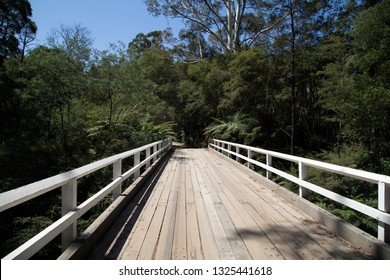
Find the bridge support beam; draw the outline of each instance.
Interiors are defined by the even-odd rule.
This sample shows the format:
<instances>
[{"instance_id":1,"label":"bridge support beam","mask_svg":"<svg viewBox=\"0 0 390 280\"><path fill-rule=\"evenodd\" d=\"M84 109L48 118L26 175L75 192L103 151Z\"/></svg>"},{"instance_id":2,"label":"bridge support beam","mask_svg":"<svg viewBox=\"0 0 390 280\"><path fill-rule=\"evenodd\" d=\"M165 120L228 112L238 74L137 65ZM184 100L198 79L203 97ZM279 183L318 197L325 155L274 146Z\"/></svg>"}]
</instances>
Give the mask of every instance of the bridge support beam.
<instances>
[{"instance_id":1,"label":"bridge support beam","mask_svg":"<svg viewBox=\"0 0 390 280\"><path fill-rule=\"evenodd\" d=\"M378 209L386 213L390 213L390 185L386 184L383 182L379 182L378 185ZM378 239L390 244L390 225L384 223L380 221L378 223Z\"/></svg>"},{"instance_id":2,"label":"bridge support beam","mask_svg":"<svg viewBox=\"0 0 390 280\"><path fill-rule=\"evenodd\" d=\"M73 179L62 187L62 209L61 207L62 216L66 215L69 211L73 211L77 206L77 179ZM76 239L77 235L77 222L75 222L67 228L62 232L62 251L65 251L72 243Z\"/></svg>"}]
</instances>

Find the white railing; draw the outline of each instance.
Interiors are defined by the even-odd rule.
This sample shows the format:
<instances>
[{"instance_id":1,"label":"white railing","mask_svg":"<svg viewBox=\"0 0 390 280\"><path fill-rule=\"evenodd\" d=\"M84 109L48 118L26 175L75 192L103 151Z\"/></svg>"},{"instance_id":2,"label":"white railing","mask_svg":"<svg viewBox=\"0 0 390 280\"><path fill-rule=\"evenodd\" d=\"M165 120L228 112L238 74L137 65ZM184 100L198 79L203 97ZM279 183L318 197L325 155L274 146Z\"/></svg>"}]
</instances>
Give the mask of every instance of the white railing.
<instances>
[{"instance_id":1,"label":"white railing","mask_svg":"<svg viewBox=\"0 0 390 280\"><path fill-rule=\"evenodd\" d=\"M147 168L172 146L172 139L167 139L163 141L159 141L131 150L106 158L67 172L27 185L5 192L0 194L0 212L13 207L48 192L61 187L62 189L62 216L61 218L6 256L2 259L28 259L56 237L62 233L62 249L64 250L77 238L77 220L111 192L115 200L121 193L121 183L134 174L134 180L140 176L140 169L144 166ZM77 180L85 176L110 165L113 165L113 181L79 205L77 205ZM122 160L130 157L133 156L133 167L124 173L122 173ZM145 152L145 157L141 162L141 153Z\"/></svg>"},{"instance_id":2,"label":"white railing","mask_svg":"<svg viewBox=\"0 0 390 280\"><path fill-rule=\"evenodd\" d=\"M214 140L208 145L212 148L230 157L234 156L238 162L239 158L250 164L258 166L266 170L266 178L271 179L273 173L278 175L298 185L299 185L299 195L303 198L307 197L307 190L310 190L344 205L348 207L373 218L378 221L378 239L390 244L390 177L383 175L331 164L272 151L220 140ZM378 188L378 208L374 208L343 196L307 181L308 175L308 167L314 168L332 173L337 174L372 183L377 184ZM289 161L298 164L299 175L297 177L271 166L273 157ZM252 158L254 152L265 156L265 163L257 161ZM246 155L241 154L242 149Z\"/></svg>"}]
</instances>

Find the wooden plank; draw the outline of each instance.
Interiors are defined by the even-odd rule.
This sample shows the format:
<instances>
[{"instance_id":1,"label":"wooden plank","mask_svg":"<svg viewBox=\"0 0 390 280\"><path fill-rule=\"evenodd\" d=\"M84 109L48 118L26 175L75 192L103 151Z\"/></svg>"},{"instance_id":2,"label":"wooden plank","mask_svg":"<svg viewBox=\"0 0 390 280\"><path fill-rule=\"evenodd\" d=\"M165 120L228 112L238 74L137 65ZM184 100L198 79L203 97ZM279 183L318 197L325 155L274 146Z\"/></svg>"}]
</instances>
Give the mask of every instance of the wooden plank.
<instances>
[{"instance_id":1,"label":"wooden plank","mask_svg":"<svg viewBox=\"0 0 390 280\"><path fill-rule=\"evenodd\" d=\"M153 190L148 201L145 206L132 232L131 237L125 247L121 254L121 259L137 259L143 244L154 215L156 211L162 192L164 188L164 179L161 181L159 181ZM164 173L164 178L166 178L166 173Z\"/></svg>"},{"instance_id":2,"label":"wooden plank","mask_svg":"<svg viewBox=\"0 0 390 280\"><path fill-rule=\"evenodd\" d=\"M186 188L186 202L187 236L187 251L189 260L199 260L203 259L203 256L198 224L197 211L195 200L194 192L191 173L190 166L194 166L191 163L193 159L189 158L189 162L186 166L186 180L185 184Z\"/></svg>"},{"instance_id":3,"label":"wooden plank","mask_svg":"<svg viewBox=\"0 0 390 280\"><path fill-rule=\"evenodd\" d=\"M159 184L161 184L163 188L163 191L151 223L145 238L145 242L143 242L138 258L142 260L149 260L153 259L153 258L160 233L161 228L164 217L166 211L168 198L170 193L174 174L171 172L165 172L169 176L165 176L159 179Z\"/></svg>"},{"instance_id":4,"label":"wooden plank","mask_svg":"<svg viewBox=\"0 0 390 280\"><path fill-rule=\"evenodd\" d=\"M208 217L216 243L218 250L221 259L235 259L234 253L232 248L230 244L217 212L214 206L214 203L210 193L215 193L214 187L206 174L207 170L207 165L202 165L200 161L198 161L199 165L199 169L197 169L196 175L200 184L200 188L203 199ZM214 194L214 199L218 201L216 198ZM200 182L204 182L203 184Z\"/></svg>"},{"instance_id":5,"label":"wooden plank","mask_svg":"<svg viewBox=\"0 0 390 280\"><path fill-rule=\"evenodd\" d=\"M172 185L169 197L167 202L167 206L159 238L156 248L156 252L154 258L161 260L170 260L172 257L172 248L174 232L175 220L177 204L178 196L178 189L180 177L178 172L178 161L172 157L173 172Z\"/></svg>"},{"instance_id":6,"label":"wooden plank","mask_svg":"<svg viewBox=\"0 0 390 280\"><path fill-rule=\"evenodd\" d=\"M187 250L186 246L187 242L186 233L186 207L185 200L186 196L185 191L185 163L179 161L179 179L180 177L179 184L178 195L176 215L174 228L174 232L172 254L172 260L187 260ZM180 160L183 161L183 159Z\"/></svg>"},{"instance_id":7,"label":"wooden plank","mask_svg":"<svg viewBox=\"0 0 390 280\"><path fill-rule=\"evenodd\" d=\"M263 200L268 202L268 204L273 208L267 208L271 215L268 214L266 222L271 224L273 223L275 228L286 230L290 236L294 236L294 239L285 237L291 243L295 244L294 247L300 249L296 252L301 252L301 256L305 258L313 259L313 256L318 259L346 258L350 258L342 252L341 248L346 248L345 244L340 244L340 240L333 239L325 228L319 226L307 215L296 209L278 196L263 187L261 191L259 191L259 185L252 180L249 180L249 188L253 191L251 195L248 191L251 198L256 196L255 194L264 196ZM259 203L252 202L253 207L258 210L256 212L264 213L265 209L259 209ZM313 235L316 229L319 236ZM237 177L241 176L242 172L238 172ZM331 252L337 252L337 256ZM318 227L313 229L313 225ZM338 243L339 244L335 246L334 243ZM322 228L321 232L318 231Z\"/></svg>"},{"instance_id":8,"label":"wooden plank","mask_svg":"<svg viewBox=\"0 0 390 280\"><path fill-rule=\"evenodd\" d=\"M247 182L246 186L248 187L246 195L253 208L263 217L265 224L272 225L274 229L285 234L287 230L288 235L284 235L285 237L293 248L300 248L301 256L305 258L314 259L312 258L321 259L333 259L330 255L326 254L326 252L318 246L315 243L306 233L307 229L300 228L297 224L302 222L300 219L294 219L294 223L285 218L281 212L285 212L284 210L276 212L275 207L287 204L281 198L275 195L267 189L263 187L261 192L253 192L253 188L259 188L259 186L252 183L252 180L245 180L242 176L242 172L235 172L238 180ZM289 210L301 218L309 219L308 215L303 215L295 210L291 209ZM290 257L292 257L290 252L284 247L284 253ZM274 243L279 245L284 244L279 241ZM294 239L287 238L292 235ZM225 168L230 165L224 165ZM313 252L318 252L315 254L311 253ZM266 216L265 213L269 213Z\"/></svg>"},{"instance_id":9,"label":"wooden plank","mask_svg":"<svg viewBox=\"0 0 390 280\"><path fill-rule=\"evenodd\" d=\"M222 177L227 187L242 204L242 206L253 218L260 228L266 231L267 236L286 259L315 259L309 250L302 250L302 244L294 242L291 242L292 236L287 234L284 228L277 225L274 220L271 221L268 217L266 221L259 213L258 214L252 206L242 201L251 201L252 204L256 206L260 205L263 211L260 213L268 213L268 208L264 207L268 205L267 201L258 197L257 193L252 193L248 186L247 187L248 182L246 178L240 177L234 172L235 176L231 176L231 169L227 173L227 166L219 165L220 166L218 174ZM303 251L305 251L300 254L297 253ZM275 224L275 227L271 226Z\"/></svg>"},{"instance_id":10,"label":"wooden plank","mask_svg":"<svg viewBox=\"0 0 390 280\"><path fill-rule=\"evenodd\" d=\"M203 256L207 260L215 260L220 259L216 243L212 230L211 225L209 220L200 188L200 185L205 183L201 180L199 182L196 173L196 169L199 168L199 164L196 160L190 161L190 171L192 184L194 192L194 198L197 214L200 238Z\"/></svg>"},{"instance_id":11,"label":"wooden plank","mask_svg":"<svg viewBox=\"0 0 390 280\"><path fill-rule=\"evenodd\" d=\"M219 196L224 194L222 190L224 182L221 181L220 178L214 176L213 173L215 170L215 165L206 158L204 157L205 153L199 153L198 157L199 161L201 161L203 165L208 167L205 171L213 188L214 196L218 195L218 201L221 203L214 203L215 208L220 219L223 227L225 231L229 242L232 248L236 259L252 259L251 255L248 251L244 241L241 238L239 232L234 224L225 207L226 205L224 204ZM211 168L213 172L210 171L210 167Z\"/></svg>"},{"instance_id":12,"label":"wooden plank","mask_svg":"<svg viewBox=\"0 0 390 280\"><path fill-rule=\"evenodd\" d=\"M229 187L230 181L223 176L224 174L218 171L218 169L223 167L210 159L210 165L214 172L213 175L217 177L221 176L226 180L219 179L220 181L224 181L224 186L219 194L220 198L228 211L248 249L254 259L283 259L283 258L264 232L256 223L250 215L245 210L240 202L240 201L246 203L247 199L238 192L235 193L240 197L240 199L236 197L234 193L232 193Z\"/></svg>"},{"instance_id":13,"label":"wooden plank","mask_svg":"<svg viewBox=\"0 0 390 280\"><path fill-rule=\"evenodd\" d=\"M220 204L216 204L215 207L220 218L223 226L227 235L227 237L231 245L236 259L241 260L250 260L253 258L252 257L247 248L244 241L241 239L239 231L237 230L235 226L224 205Z\"/></svg>"}]
</instances>

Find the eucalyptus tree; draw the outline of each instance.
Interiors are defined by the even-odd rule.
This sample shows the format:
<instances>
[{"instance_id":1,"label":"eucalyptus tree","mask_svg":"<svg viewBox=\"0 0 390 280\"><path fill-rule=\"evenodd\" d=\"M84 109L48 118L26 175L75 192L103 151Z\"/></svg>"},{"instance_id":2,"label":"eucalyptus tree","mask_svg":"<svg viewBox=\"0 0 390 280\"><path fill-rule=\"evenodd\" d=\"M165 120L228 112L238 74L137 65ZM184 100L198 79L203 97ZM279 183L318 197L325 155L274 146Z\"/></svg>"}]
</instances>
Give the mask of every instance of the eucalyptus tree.
<instances>
[{"instance_id":1,"label":"eucalyptus tree","mask_svg":"<svg viewBox=\"0 0 390 280\"><path fill-rule=\"evenodd\" d=\"M203 34L209 36L208 40L215 42L217 48L220 48L224 53L236 52L254 45L261 35L272 29L284 17L275 18L271 18L271 12L279 3L268 3L264 6L263 1L247 0L150 0L146 0L148 11L157 16L162 15L183 19L191 29L194 28Z\"/></svg>"}]
</instances>

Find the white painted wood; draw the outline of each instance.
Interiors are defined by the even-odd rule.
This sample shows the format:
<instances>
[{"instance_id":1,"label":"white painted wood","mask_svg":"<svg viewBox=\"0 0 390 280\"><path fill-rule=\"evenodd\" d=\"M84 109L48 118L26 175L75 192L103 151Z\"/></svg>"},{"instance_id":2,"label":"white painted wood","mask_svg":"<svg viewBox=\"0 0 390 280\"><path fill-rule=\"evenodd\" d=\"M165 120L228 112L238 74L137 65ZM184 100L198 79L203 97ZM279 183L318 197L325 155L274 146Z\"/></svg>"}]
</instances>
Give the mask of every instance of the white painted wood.
<instances>
[{"instance_id":1,"label":"white painted wood","mask_svg":"<svg viewBox=\"0 0 390 280\"><path fill-rule=\"evenodd\" d=\"M72 211L67 214L48 227L13 251L1 260L9 260L13 259L18 260L22 260L27 259L31 257L42 248L67 228L73 223L77 220L77 211Z\"/></svg>"},{"instance_id":2,"label":"white painted wood","mask_svg":"<svg viewBox=\"0 0 390 280\"><path fill-rule=\"evenodd\" d=\"M389 204L390 202L389 195L389 189L390 177L388 176L369 172L326 163L284 154L261 149L239 144L233 144L248 150L248 157L243 156L223 148L218 145L222 143L224 145L230 142L215 140L214 144L210 144L210 147L215 149L223 154L227 153L239 157L250 164L256 165L270 172L274 173L295 183L302 187L301 193L304 197L304 189L313 191L362 213L371 217L378 221L380 229L380 235L384 236L390 224ZM309 166L319 169L372 183L378 184L380 197L379 200L380 206L387 211L376 209L361 203L345 197L321 187L306 181L307 177L307 169ZM258 152L270 156L291 161L299 164L299 178L263 163L254 160L250 158L251 152ZM382 241L386 238L381 237ZM387 198L381 198L385 196Z\"/></svg>"},{"instance_id":3,"label":"white painted wood","mask_svg":"<svg viewBox=\"0 0 390 280\"><path fill-rule=\"evenodd\" d=\"M372 183L376 184L379 182L383 182L390 185L390 176L369 172L337 165L304 158L299 157L271 151L267 150L239 144L234 144L241 148L249 150L266 155L269 154L270 156L286 160L297 163L301 162L310 167L313 167L321 170L328 171L333 173L342 175ZM218 140L216 142L226 143L230 143L226 141ZM218 145L213 145L209 145L218 149Z\"/></svg>"},{"instance_id":4,"label":"white painted wood","mask_svg":"<svg viewBox=\"0 0 390 280\"><path fill-rule=\"evenodd\" d=\"M122 182L135 173L139 172L140 168L150 162L151 158L156 158L171 147L171 139L162 146L162 141L152 143L136 149L113 156L79 168L59 175L0 194L0 212L36 197L54 189L62 186L62 213L63 217L38 234L5 257L4 259L28 259L52 240L61 233L63 236L63 250L76 238L77 230L77 219L79 218L109 194L118 189ZM89 174L110 164L113 164L113 181L94 195L78 206L77 205L77 179ZM138 164L123 174L121 176L121 160L133 155L138 159ZM140 162L140 152L148 149L150 154L150 147L154 147L154 153L150 155ZM160 149L156 150L159 144Z\"/></svg>"},{"instance_id":5,"label":"white painted wood","mask_svg":"<svg viewBox=\"0 0 390 280\"><path fill-rule=\"evenodd\" d=\"M378 185L378 209L386 213L390 213L390 185L386 184L383 182L379 182ZM390 243L390 225L383 222L379 222L378 225L378 239L379 239L388 243Z\"/></svg>"},{"instance_id":6,"label":"white painted wood","mask_svg":"<svg viewBox=\"0 0 390 280\"><path fill-rule=\"evenodd\" d=\"M134 154L134 166L137 166L140 162L140 152L136 152L138 153ZM139 169L135 171L134 176L134 180L136 180L140 175L140 171Z\"/></svg>"},{"instance_id":7,"label":"white painted wood","mask_svg":"<svg viewBox=\"0 0 390 280\"><path fill-rule=\"evenodd\" d=\"M156 153L158 149L158 145L156 143L153 147L153 155L155 155L151 158L153 158L153 162L155 162L157 158L157 154Z\"/></svg>"},{"instance_id":8,"label":"white painted wood","mask_svg":"<svg viewBox=\"0 0 390 280\"><path fill-rule=\"evenodd\" d=\"M308 176L308 168L304 163L300 161L299 164L299 179L302 180L307 180ZM303 198L307 198L308 194L308 193L307 189L300 185L299 188L299 196Z\"/></svg>"},{"instance_id":9,"label":"white painted wood","mask_svg":"<svg viewBox=\"0 0 390 280\"><path fill-rule=\"evenodd\" d=\"M272 156L268 154L266 154L266 165L268 166L272 166ZM268 170L266 172L266 177L267 179L271 179L272 177L272 172Z\"/></svg>"},{"instance_id":10,"label":"white painted wood","mask_svg":"<svg viewBox=\"0 0 390 280\"><path fill-rule=\"evenodd\" d=\"M72 179L71 181L62 187L62 204L61 208L62 216L65 216L69 212L75 210L77 206L77 179ZM62 232L62 250L64 251L75 239L77 235L77 222L73 222L71 225Z\"/></svg>"},{"instance_id":11,"label":"white painted wood","mask_svg":"<svg viewBox=\"0 0 390 280\"><path fill-rule=\"evenodd\" d=\"M252 150L248 149L247 150L247 158L251 159L252 157ZM247 167L252 169L252 167L249 161L247 161Z\"/></svg>"},{"instance_id":12,"label":"white painted wood","mask_svg":"<svg viewBox=\"0 0 390 280\"><path fill-rule=\"evenodd\" d=\"M122 172L122 159L118 159L117 161L113 163L113 177L112 179L114 180L119 177L121 176ZM113 200L117 199L120 195L122 191L121 190L121 186L123 185L119 184L117 188L113 190Z\"/></svg>"},{"instance_id":13,"label":"white painted wood","mask_svg":"<svg viewBox=\"0 0 390 280\"><path fill-rule=\"evenodd\" d=\"M157 145L161 140L141 147L94 162L68 172L64 173L36 182L11 190L0 194L0 212L10 208L48 192L64 185L74 178L78 179L87 175L95 171L114 163L119 159L123 159L131 156L138 152ZM153 151L156 152L157 148Z\"/></svg>"},{"instance_id":14,"label":"white painted wood","mask_svg":"<svg viewBox=\"0 0 390 280\"><path fill-rule=\"evenodd\" d=\"M150 148L148 148L144 151L146 152L145 158L149 158L150 156ZM145 165L146 169L149 168L150 164L150 160L148 160Z\"/></svg>"}]
</instances>

